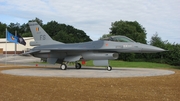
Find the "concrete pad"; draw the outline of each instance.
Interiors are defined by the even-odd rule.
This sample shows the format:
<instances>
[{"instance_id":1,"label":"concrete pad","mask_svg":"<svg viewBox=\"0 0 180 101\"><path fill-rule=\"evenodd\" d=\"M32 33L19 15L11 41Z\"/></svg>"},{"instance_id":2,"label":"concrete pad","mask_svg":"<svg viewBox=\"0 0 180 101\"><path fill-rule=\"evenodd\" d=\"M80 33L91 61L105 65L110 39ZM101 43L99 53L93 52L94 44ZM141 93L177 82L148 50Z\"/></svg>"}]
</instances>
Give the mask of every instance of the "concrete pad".
<instances>
[{"instance_id":1,"label":"concrete pad","mask_svg":"<svg viewBox=\"0 0 180 101\"><path fill-rule=\"evenodd\" d=\"M17 69L5 70L1 71L1 73L14 75L25 76L31 76L48 77L64 77L81 78L112 78L129 77L142 77L153 76L168 75L176 73L174 71L158 69L154 69L136 68L113 68L113 70L112 71L108 71L104 68L100 67L85 67L81 69L74 69L74 67L71 67L66 70L62 70L58 68L50 67L46 67L42 68L35 68Z\"/></svg>"}]
</instances>

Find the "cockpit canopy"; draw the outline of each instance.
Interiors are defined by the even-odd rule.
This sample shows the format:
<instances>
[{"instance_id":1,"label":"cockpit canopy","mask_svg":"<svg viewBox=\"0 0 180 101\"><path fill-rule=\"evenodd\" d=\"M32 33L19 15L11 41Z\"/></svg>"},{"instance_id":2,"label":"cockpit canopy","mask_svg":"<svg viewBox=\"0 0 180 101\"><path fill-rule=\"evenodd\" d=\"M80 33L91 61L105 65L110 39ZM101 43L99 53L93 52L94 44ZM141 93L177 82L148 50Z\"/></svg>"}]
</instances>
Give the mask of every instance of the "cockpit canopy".
<instances>
[{"instance_id":1,"label":"cockpit canopy","mask_svg":"<svg viewBox=\"0 0 180 101\"><path fill-rule=\"evenodd\" d=\"M117 36L109 36L111 37L100 39L103 40L111 41L120 42L136 42L131 39L125 36L121 36L119 35Z\"/></svg>"}]
</instances>

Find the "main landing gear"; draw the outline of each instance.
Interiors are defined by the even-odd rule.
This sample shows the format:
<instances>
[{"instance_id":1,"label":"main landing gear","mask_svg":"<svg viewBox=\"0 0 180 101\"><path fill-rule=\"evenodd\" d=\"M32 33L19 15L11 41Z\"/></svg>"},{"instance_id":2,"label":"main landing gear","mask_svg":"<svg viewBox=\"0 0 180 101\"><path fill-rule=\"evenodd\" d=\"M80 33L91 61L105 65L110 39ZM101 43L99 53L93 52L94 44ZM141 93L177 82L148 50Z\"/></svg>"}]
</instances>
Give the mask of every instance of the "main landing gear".
<instances>
[{"instance_id":1,"label":"main landing gear","mask_svg":"<svg viewBox=\"0 0 180 101\"><path fill-rule=\"evenodd\" d=\"M67 65L65 64L63 64L59 67L63 70L66 70L67 69Z\"/></svg>"},{"instance_id":2,"label":"main landing gear","mask_svg":"<svg viewBox=\"0 0 180 101\"><path fill-rule=\"evenodd\" d=\"M76 63L75 66L76 69L81 69L81 64L80 63Z\"/></svg>"},{"instance_id":3,"label":"main landing gear","mask_svg":"<svg viewBox=\"0 0 180 101\"><path fill-rule=\"evenodd\" d=\"M60 69L65 70L67 69L67 66L64 62L62 65L61 63ZM81 64L80 63L76 63L75 66L76 69L81 69Z\"/></svg>"}]
</instances>

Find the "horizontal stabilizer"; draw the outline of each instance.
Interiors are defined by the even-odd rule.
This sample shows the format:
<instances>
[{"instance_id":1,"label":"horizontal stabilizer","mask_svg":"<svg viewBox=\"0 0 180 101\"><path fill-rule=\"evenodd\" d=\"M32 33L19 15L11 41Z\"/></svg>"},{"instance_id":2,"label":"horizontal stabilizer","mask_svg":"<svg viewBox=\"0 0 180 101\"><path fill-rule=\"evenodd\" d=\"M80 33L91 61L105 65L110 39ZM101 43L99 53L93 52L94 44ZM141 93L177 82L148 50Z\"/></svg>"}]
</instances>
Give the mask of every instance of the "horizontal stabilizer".
<instances>
[{"instance_id":1,"label":"horizontal stabilizer","mask_svg":"<svg viewBox=\"0 0 180 101\"><path fill-rule=\"evenodd\" d=\"M40 50L30 50L30 51L20 54L20 55L24 56L28 56L27 55L40 52Z\"/></svg>"}]
</instances>

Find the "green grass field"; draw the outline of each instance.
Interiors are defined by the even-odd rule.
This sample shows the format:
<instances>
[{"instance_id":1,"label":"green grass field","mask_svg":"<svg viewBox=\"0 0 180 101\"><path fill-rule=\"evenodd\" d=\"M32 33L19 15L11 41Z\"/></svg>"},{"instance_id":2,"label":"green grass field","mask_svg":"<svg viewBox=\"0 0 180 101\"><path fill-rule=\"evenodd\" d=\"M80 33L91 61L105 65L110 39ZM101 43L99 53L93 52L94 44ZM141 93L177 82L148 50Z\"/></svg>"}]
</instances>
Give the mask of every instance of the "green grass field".
<instances>
[{"instance_id":1,"label":"green grass field","mask_svg":"<svg viewBox=\"0 0 180 101\"><path fill-rule=\"evenodd\" d=\"M174 66L166 64L157 63L147 62L130 62L118 60L109 60L109 62L110 66L115 67L129 67L133 68L131 67L136 68L167 68L180 69L180 66ZM94 66L93 63L93 62L91 59L90 61L86 61L86 64L82 66ZM47 64L45 62L41 62L41 64ZM69 65L74 65L74 63L69 63ZM79 63L81 63L80 61Z\"/></svg>"},{"instance_id":2,"label":"green grass field","mask_svg":"<svg viewBox=\"0 0 180 101\"><path fill-rule=\"evenodd\" d=\"M166 64L157 63L147 62L129 62L117 60L109 60L109 62L110 66L115 67L127 67L142 68L180 68L180 67L173 66ZM86 61L85 67L86 66L93 66L93 65L92 61Z\"/></svg>"}]
</instances>

